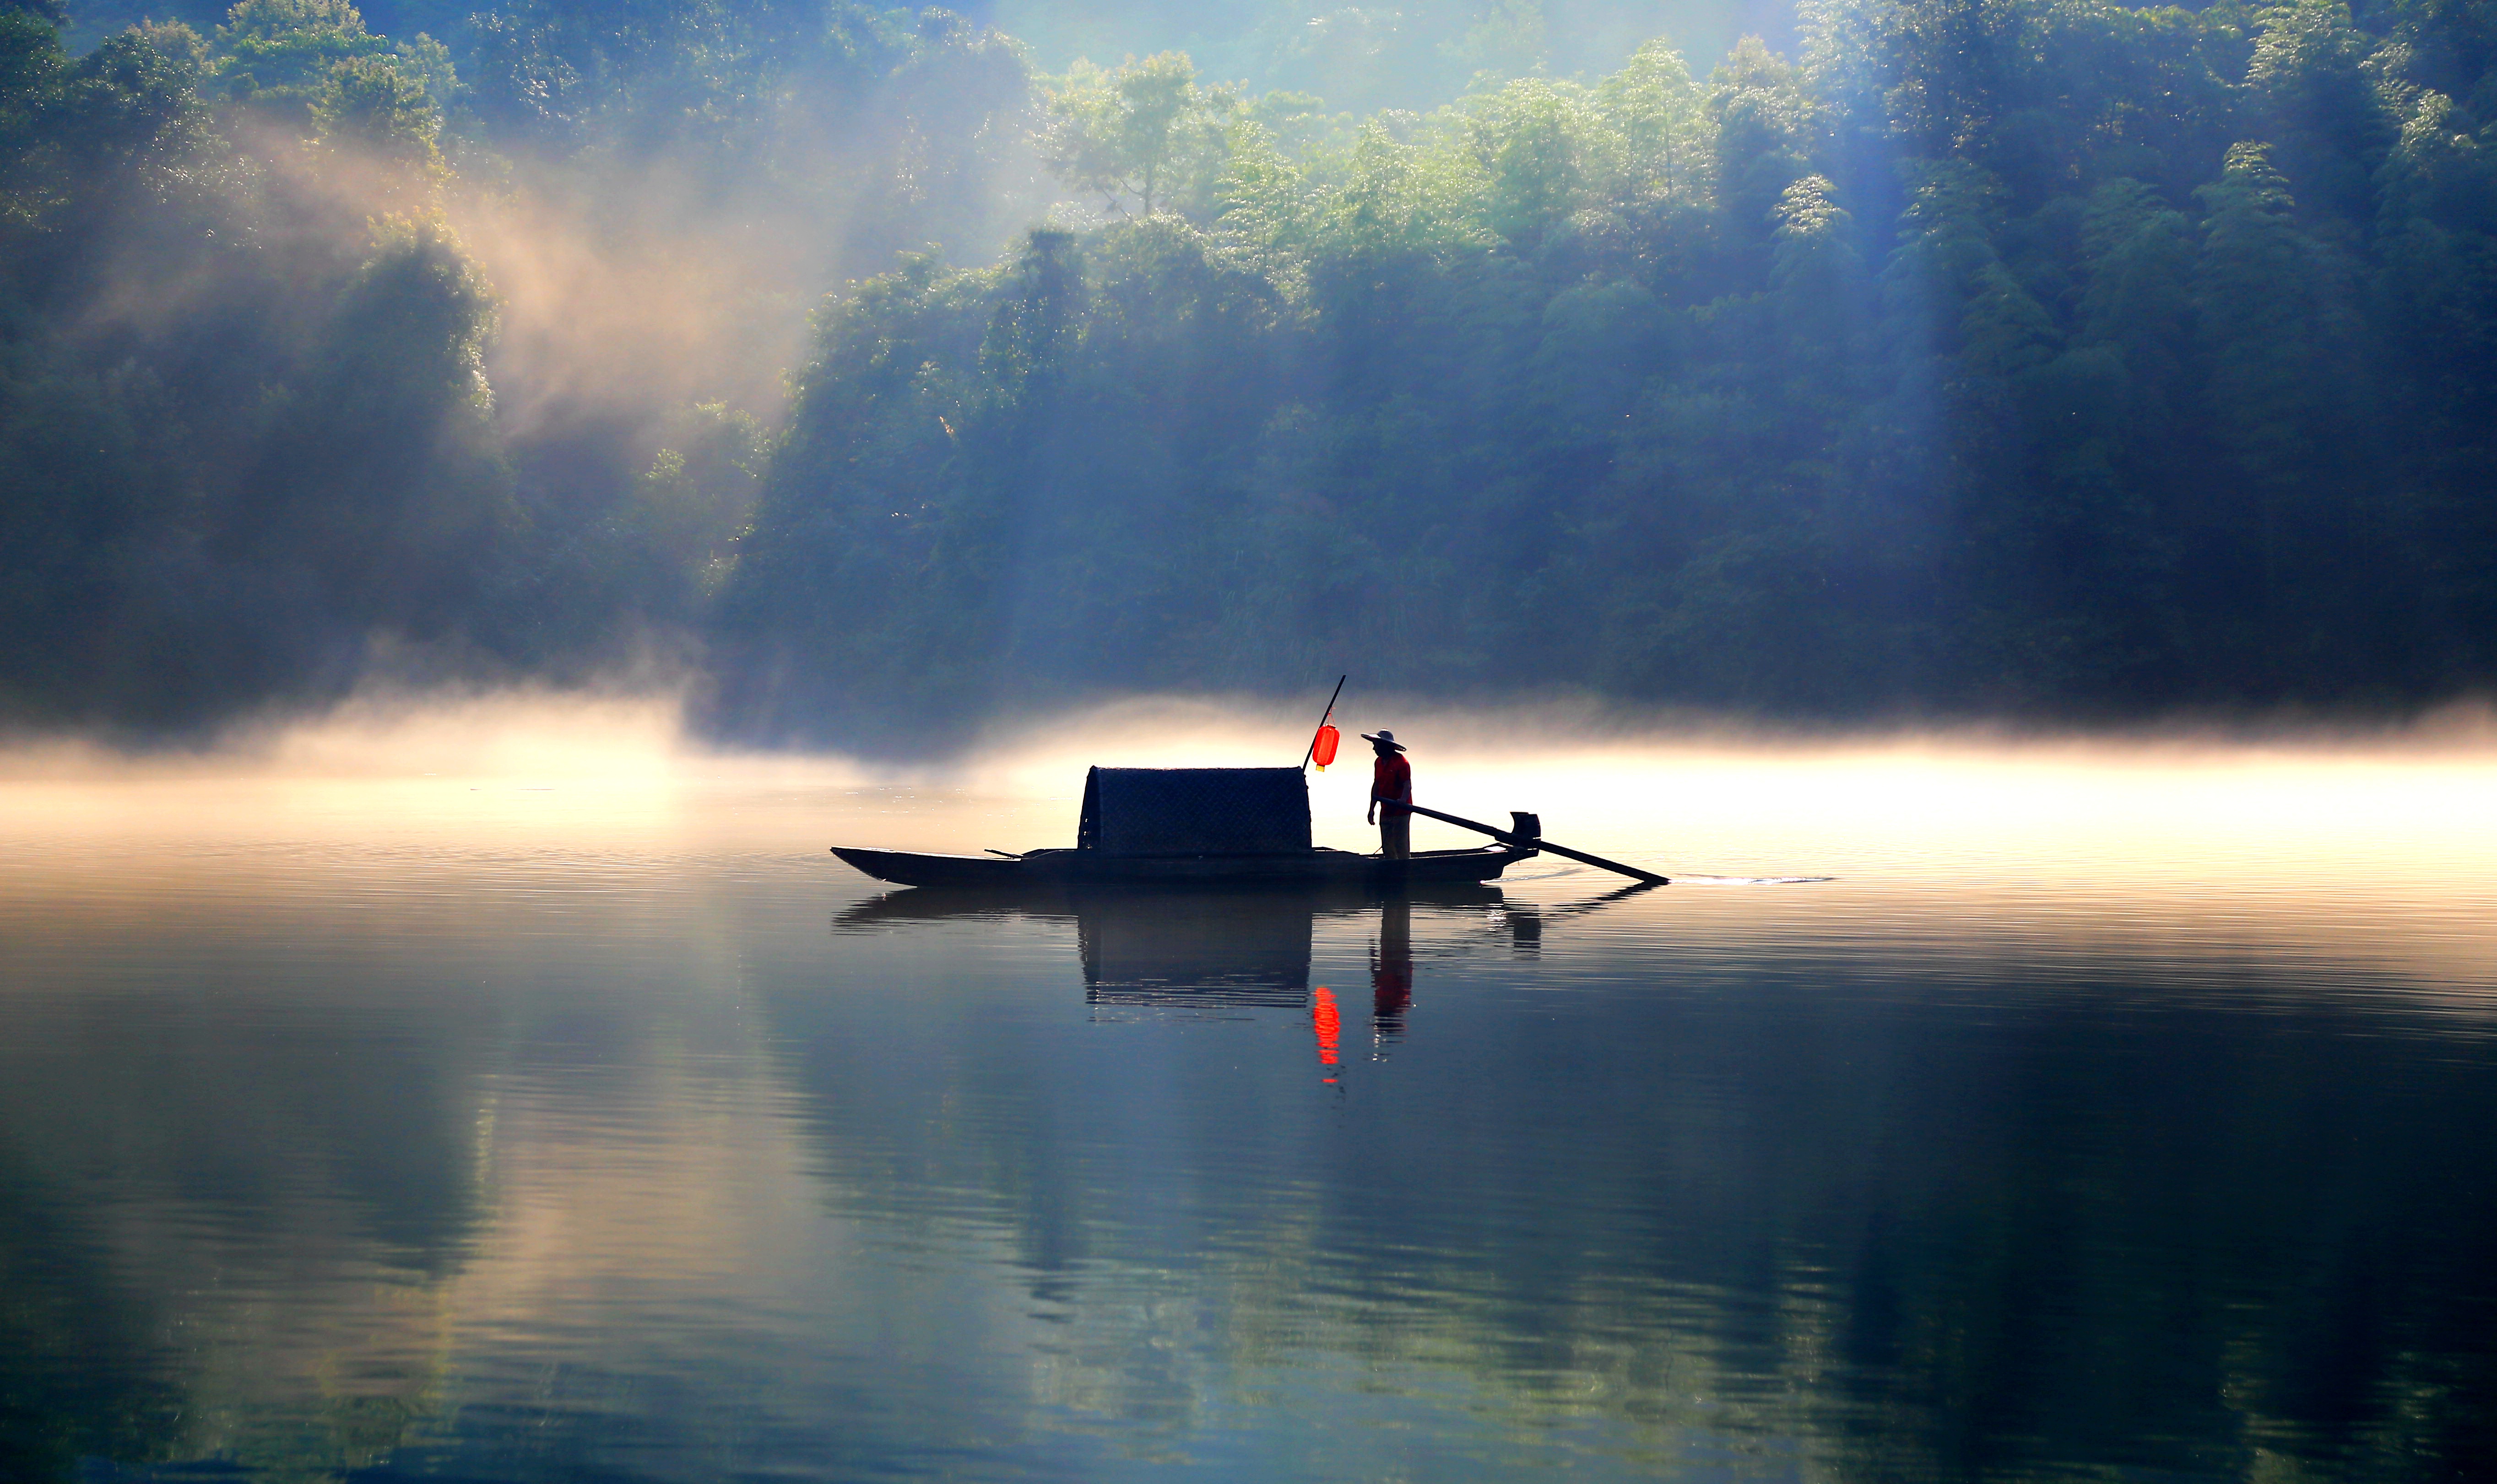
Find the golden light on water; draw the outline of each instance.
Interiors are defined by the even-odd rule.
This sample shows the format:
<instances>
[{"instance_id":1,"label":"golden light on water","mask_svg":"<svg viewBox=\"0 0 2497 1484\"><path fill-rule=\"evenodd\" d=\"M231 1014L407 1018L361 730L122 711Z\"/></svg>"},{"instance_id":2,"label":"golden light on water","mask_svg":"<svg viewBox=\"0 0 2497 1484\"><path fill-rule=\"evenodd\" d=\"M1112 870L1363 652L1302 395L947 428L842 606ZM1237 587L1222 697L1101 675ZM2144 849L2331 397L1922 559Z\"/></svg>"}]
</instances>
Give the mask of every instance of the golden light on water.
<instances>
[{"instance_id":1,"label":"golden light on water","mask_svg":"<svg viewBox=\"0 0 2497 1484\"><path fill-rule=\"evenodd\" d=\"M2016 739L1943 734L1794 740L1557 725L1543 712L1378 715L1348 704L1338 715L1348 733L1391 723L1411 744L1421 801L1496 824L1513 807L1538 811L1550 837L1669 871L1687 888L1672 910L1687 931L1835 931L1861 913L1946 937L2007 931L2064 942L2143 931L2402 962L2424 959L2450 974L2492 946L2481 923L2497 899L2497 746L2474 724L2355 740ZM820 871L828 894L872 890L824 854L836 841L968 852L1070 844L1086 765L1172 766L1296 762L1312 720L1283 707L1141 701L994 736L963 756L890 760L720 752L688 740L673 698L511 695L353 704L321 722L269 731L214 753L134 759L71 748L18 750L0 765L6 875L17 904L204 890L229 899L385 885L414 866L600 876L640 863L721 857ZM1364 850L1368 758L1356 745L1310 785L1319 841ZM1510 873L1507 890L1533 895L1602 889L1605 879L1548 857ZM1777 898L1705 899L1712 885L1828 877ZM1479 837L1424 821L1417 846L1471 845Z\"/></svg>"}]
</instances>

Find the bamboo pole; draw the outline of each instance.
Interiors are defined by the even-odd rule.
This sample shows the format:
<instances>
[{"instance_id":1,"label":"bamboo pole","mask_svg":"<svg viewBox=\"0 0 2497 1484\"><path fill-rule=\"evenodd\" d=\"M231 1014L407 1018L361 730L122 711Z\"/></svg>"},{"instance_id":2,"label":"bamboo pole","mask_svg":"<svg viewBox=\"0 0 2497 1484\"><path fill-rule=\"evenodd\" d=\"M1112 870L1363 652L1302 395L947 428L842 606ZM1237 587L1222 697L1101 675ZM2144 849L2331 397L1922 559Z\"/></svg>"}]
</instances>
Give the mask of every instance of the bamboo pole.
<instances>
[{"instance_id":1,"label":"bamboo pole","mask_svg":"<svg viewBox=\"0 0 2497 1484\"><path fill-rule=\"evenodd\" d=\"M1332 711L1349 674L1340 677L1338 684L1331 696L1318 728L1314 730L1301 768L1306 771L1313 757L1317 733L1323 731L1331 718Z\"/></svg>"}]
</instances>

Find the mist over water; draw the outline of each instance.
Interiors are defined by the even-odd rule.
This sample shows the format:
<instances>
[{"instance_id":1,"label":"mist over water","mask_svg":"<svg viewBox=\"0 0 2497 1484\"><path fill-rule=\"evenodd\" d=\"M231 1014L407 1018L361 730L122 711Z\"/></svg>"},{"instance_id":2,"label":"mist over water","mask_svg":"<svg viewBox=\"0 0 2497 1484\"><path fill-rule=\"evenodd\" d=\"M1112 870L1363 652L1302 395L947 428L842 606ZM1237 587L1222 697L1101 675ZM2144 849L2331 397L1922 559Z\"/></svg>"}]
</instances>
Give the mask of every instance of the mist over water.
<instances>
[{"instance_id":1,"label":"mist over water","mask_svg":"<svg viewBox=\"0 0 2497 1484\"><path fill-rule=\"evenodd\" d=\"M1309 722L1280 709L1146 700L911 766L717 754L684 740L673 701L517 696L370 703L223 754L142 762L19 751L0 783L0 1262L12 1276L0 1455L26 1478L209 1462L256 1476L796 1477L1493 1477L1562 1467L1589 1477L2054 1477L2130 1468L2188 1478L2468 1476L2488 1458L2490 1150L2497 766L2466 723L2439 736L2328 743L1564 734L1547 713L1343 712L1411 740L1420 800L1474 816L1534 807L1551 837L1674 873L1648 893L1547 857L1475 890L1399 900L1303 895L972 898L884 888L830 860L835 841L969 851L1068 842L1085 765L1288 762ZM1367 770L1350 758L1311 782L1320 839L1359 847Z\"/></svg>"},{"instance_id":2,"label":"mist over water","mask_svg":"<svg viewBox=\"0 0 2497 1484\"><path fill-rule=\"evenodd\" d=\"M1949 923L1974 900L2029 903L2047 920L2104 909L2116 925L2148 894L2238 943L2225 924L2251 913L2262 931L2325 945L2376 940L2392 952L2424 924L2475 914L2496 857L2497 775L2484 714L2464 710L2417 727L2372 733L2022 737L1960 730L1850 736L1648 729L1634 714L1540 704L1438 712L1412 703L1350 699L1335 718L1348 733L1390 723L1416 747L1422 803L1476 819L1533 809L1553 838L1666 872L1693 886L1810 878L1815 912L1858 888L1885 893L1884 911ZM476 692L454 698L378 689L316 721L237 731L220 749L137 759L74 743L23 744L0 760L19 859L47 870L90 853L151 852L168 841L239 848L384 846L527 859L812 857L834 842L968 853L1069 844L1088 766L1276 766L1295 760L1311 724L1297 704L1141 697L995 727L969 745L903 759L723 751L687 729L682 701L667 693ZM1308 774L1316 841L1365 851L1366 755ZM1506 878L1605 886L1594 868L1547 857ZM1468 833L1425 819L1415 825L1423 847L1479 843ZM2354 915L2320 922L2309 915L2324 902L2347 902Z\"/></svg>"}]
</instances>

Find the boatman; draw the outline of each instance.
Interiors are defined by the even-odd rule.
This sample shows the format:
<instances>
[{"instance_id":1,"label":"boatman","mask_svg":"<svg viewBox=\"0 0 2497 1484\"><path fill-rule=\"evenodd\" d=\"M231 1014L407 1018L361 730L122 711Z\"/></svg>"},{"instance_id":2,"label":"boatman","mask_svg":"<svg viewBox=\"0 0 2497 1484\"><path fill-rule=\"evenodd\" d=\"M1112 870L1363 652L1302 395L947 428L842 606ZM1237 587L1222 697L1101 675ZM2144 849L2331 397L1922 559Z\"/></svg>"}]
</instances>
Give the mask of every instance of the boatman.
<instances>
[{"instance_id":1,"label":"boatman","mask_svg":"<svg viewBox=\"0 0 2497 1484\"><path fill-rule=\"evenodd\" d=\"M1407 749L1395 740L1392 731L1384 729L1375 734L1360 734L1373 744L1376 756L1368 820L1376 823L1381 833L1381 855L1388 860L1409 859L1410 809L1412 805L1411 769L1403 754Z\"/></svg>"}]
</instances>

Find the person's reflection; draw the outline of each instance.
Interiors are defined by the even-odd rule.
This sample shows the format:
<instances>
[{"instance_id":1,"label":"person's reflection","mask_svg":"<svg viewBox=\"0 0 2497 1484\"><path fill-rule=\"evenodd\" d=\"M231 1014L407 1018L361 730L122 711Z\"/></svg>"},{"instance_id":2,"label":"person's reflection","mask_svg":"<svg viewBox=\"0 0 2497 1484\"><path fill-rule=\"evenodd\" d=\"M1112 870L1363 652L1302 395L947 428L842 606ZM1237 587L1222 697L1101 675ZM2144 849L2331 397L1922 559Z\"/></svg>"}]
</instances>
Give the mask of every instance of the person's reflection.
<instances>
[{"instance_id":1,"label":"person's reflection","mask_svg":"<svg viewBox=\"0 0 2497 1484\"><path fill-rule=\"evenodd\" d=\"M1374 992L1374 1059L1384 1059L1389 1047L1404 1040L1407 1015L1412 1004L1411 909L1409 900L1399 895L1382 903L1378 936L1373 944L1370 973Z\"/></svg>"}]
</instances>

